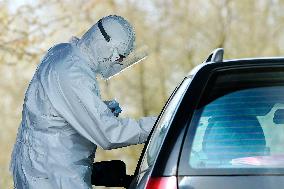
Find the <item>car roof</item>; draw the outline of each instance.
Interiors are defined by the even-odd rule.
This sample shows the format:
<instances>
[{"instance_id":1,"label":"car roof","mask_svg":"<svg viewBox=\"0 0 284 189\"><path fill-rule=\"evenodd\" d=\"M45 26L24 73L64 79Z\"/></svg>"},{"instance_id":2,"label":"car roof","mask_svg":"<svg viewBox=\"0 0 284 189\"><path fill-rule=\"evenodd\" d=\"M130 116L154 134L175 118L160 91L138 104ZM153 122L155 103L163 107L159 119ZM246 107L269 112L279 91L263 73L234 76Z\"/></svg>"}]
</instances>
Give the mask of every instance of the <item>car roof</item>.
<instances>
[{"instance_id":1,"label":"car roof","mask_svg":"<svg viewBox=\"0 0 284 189\"><path fill-rule=\"evenodd\" d=\"M203 62L203 63L198 65L191 70L187 75L187 77L191 77L195 75L200 69L209 65L214 65L217 67L226 67L228 66L233 67L237 66L235 67L250 65L258 66L257 65L261 66L265 64L270 64L274 66L277 65L284 65L284 57L258 57L256 58L250 58L232 59L224 60L221 62Z\"/></svg>"}]
</instances>

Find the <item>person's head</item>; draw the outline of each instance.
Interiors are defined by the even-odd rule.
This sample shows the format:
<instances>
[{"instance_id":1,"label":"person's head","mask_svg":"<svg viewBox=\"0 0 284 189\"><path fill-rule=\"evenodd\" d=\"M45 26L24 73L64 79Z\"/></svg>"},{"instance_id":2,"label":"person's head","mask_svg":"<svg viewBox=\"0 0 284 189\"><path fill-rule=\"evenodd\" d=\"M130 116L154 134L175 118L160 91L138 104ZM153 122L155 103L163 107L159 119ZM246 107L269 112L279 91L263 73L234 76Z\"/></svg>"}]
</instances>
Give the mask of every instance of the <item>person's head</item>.
<instances>
[{"instance_id":1,"label":"person's head","mask_svg":"<svg viewBox=\"0 0 284 189\"><path fill-rule=\"evenodd\" d=\"M124 58L125 58L132 52L134 48L135 38L135 33L133 28L129 22L122 17L114 15L110 15L102 18L85 33L80 40L79 44L81 48L87 55L91 60L92 63L96 66L96 70L105 78L107 78L112 75L119 70L123 63Z\"/></svg>"}]
</instances>

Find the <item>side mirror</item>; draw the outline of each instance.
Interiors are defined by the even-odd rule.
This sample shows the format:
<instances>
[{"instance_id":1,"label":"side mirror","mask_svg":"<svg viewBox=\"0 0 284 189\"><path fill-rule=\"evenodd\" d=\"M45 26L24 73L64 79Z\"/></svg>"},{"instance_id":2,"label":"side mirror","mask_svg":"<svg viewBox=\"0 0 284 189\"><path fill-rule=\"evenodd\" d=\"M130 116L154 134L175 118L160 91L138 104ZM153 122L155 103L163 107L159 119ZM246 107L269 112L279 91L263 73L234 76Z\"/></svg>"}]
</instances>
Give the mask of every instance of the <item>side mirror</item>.
<instances>
[{"instance_id":1,"label":"side mirror","mask_svg":"<svg viewBox=\"0 0 284 189\"><path fill-rule=\"evenodd\" d=\"M123 187L127 188L130 184L133 178L133 176L131 175L127 175L126 172L126 166L124 162L120 160L111 160L113 161L109 161L95 162L93 165L92 177L91 179L92 185L98 186L117 187Z\"/></svg>"},{"instance_id":2,"label":"side mirror","mask_svg":"<svg viewBox=\"0 0 284 189\"><path fill-rule=\"evenodd\" d=\"M275 124L284 124L284 109L279 109L277 110L276 110L274 114L273 121Z\"/></svg>"}]
</instances>

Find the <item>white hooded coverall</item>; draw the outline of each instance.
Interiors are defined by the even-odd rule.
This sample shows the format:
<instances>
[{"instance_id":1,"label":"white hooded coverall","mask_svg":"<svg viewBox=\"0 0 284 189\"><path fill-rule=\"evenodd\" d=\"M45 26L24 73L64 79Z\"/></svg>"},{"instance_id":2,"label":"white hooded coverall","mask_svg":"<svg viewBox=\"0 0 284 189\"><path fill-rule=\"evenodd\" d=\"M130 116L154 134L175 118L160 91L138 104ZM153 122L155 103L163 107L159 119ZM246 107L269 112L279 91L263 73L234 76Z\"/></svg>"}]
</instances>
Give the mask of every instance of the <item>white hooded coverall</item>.
<instances>
[{"instance_id":1,"label":"white hooded coverall","mask_svg":"<svg viewBox=\"0 0 284 189\"><path fill-rule=\"evenodd\" d=\"M146 139L155 121L155 117L146 117L137 121L129 118L116 118L111 111L101 99L96 76L102 71L96 62L92 62L86 52L91 52L86 44L83 48L76 43L64 43L55 46L50 49L39 65L34 75L26 93L23 107L22 118L12 156L11 169L14 179L15 188L20 189L87 189L91 188L91 168L97 145L104 149L111 149L145 142Z\"/></svg>"}]
</instances>

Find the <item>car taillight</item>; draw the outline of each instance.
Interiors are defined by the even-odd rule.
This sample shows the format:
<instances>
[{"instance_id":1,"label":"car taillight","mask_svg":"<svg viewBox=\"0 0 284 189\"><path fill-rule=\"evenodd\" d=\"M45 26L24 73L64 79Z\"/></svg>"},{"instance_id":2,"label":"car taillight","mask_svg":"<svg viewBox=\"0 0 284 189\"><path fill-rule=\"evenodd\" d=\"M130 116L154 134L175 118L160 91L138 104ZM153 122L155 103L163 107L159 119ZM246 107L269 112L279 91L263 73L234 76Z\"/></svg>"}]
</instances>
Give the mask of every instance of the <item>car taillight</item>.
<instances>
[{"instance_id":1,"label":"car taillight","mask_svg":"<svg viewBox=\"0 0 284 189\"><path fill-rule=\"evenodd\" d=\"M172 177L165 177L149 178L149 179L146 185L146 189L177 189L177 178L174 176L170 176Z\"/></svg>"}]
</instances>

